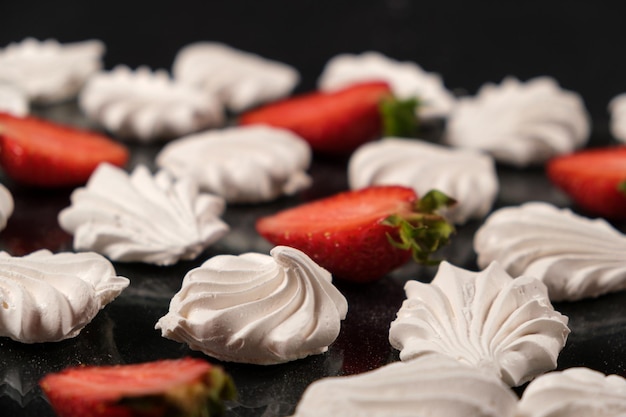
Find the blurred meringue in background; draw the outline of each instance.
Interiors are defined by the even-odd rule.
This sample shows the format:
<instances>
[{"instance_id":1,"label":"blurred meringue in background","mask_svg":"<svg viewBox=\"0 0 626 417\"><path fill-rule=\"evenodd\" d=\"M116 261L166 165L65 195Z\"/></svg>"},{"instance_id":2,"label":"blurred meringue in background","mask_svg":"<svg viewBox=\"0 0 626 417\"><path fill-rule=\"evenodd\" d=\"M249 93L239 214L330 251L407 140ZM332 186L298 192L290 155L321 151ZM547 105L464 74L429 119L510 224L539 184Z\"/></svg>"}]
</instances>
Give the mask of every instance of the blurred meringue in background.
<instances>
[{"instance_id":1,"label":"blurred meringue in background","mask_svg":"<svg viewBox=\"0 0 626 417\"><path fill-rule=\"evenodd\" d=\"M505 78L500 84L487 83L483 85L475 96L461 98L450 116L445 133L445 141L452 146L483 150L491 154L498 162L519 167L538 165L557 155L569 153L586 145L591 131L591 121L582 98L579 94L561 88L555 79L545 76L524 82L512 77Z\"/></svg>"},{"instance_id":2,"label":"blurred meringue in background","mask_svg":"<svg viewBox=\"0 0 626 417\"><path fill-rule=\"evenodd\" d=\"M222 43L205 41L193 43L182 48L175 57L172 68L172 72L175 79L184 83L200 88L212 96L217 96L222 103L232 112L237 113L258 105L288 96L293 90L300 80L300 74L296 69L286 64L265 58L258 55L236 49Z\"/></svg>"},{"instance_id":3,"label":"blurred meringue in background","mask_svg":"<svg viewBox=\"0 0 626 417\"><path fill-rule=\"evenodd\" d=\"M51 104L75 98L86 81L90 76L102 68L103 64L102 58L105 51L105 44L98 40L90 40L63 44L53 39L42 41L31 38L27 38L20 42L12 43L0 50L0 81L10 83L22 90L32 104Z\"/></svg>"},{"instance_id":4,"label":"blurred meringue in background","mask_svg":"<svg viewBox=\"0 0 626 417\"><path fill-rule=\"evenodd\" d=\"M165 70L152 71L149 67L140 67L135 70L119 64L113 70L99 73L90 78L79 96L79 104L82 111L92 120L98 123L121 139L133 139L143 143L167 140L206 128L221 126L225 121L223 108L217 99L187 85L173 80Z\"/></svg>"},{"instance_id":5,"label":"blurred meringue in background","mask_svg":"<svg viewBox=\"0 0 626 417\"><path fill-rule=\"evenodd\" d=\"M442 77L438 74L424 71L420 66L412 62L399 62L380 53L370 51L359 55L347 54L340 54L329 60L318 80L318 88L323 91L331 91L343 88L355 83L376 80L385 81L389 83L395 96L400 99L418 99L419 105L417 110L419 117L425 120L440 118L446 118L451 111L455 103L455 99L452 93L445 88Z\"/></svg>"}]
</instances>

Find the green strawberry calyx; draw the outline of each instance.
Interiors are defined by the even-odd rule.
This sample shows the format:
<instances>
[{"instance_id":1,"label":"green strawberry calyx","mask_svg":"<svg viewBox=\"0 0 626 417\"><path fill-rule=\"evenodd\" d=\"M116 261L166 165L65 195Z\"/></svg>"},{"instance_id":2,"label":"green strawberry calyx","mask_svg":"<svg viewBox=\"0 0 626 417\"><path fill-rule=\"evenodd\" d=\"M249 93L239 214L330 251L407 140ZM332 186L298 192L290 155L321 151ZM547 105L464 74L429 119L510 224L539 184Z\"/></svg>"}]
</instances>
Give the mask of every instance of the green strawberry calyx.
<instances>
[{"instance_id":1,"label":"green strawberry calyx","mask_svg":"<svg viewBox=\"0 0 626 417\"><path fill-rule=\"evenodd\" d=\"M380 102L379 109L383 123L383 135L386 137L394 137L413 138L417 136L419 127L419 119L417 114L417 110L421 103L418 98L413 98L402 100L389 96L384 99Z\"/></svg>"},{"instance_id":2,"label":"green strawberry calyx","mask_svg":"<svg viewBox=\"0 0 626 417\"><path fill-rule=\"evenodd\" d=\"M448 243L451 235L455 233L454 225L437 212L456 204L456 200L437 190L431 190L416 202L415 211L409 215L403 215L393 214L385 219L382 224L393 227L398 231L396 239L388 233L387 237L392 245L403 250L411 250L413 259L418 263L428 265L436 265L441 261L429 257L440 248Z\"/></svg>"},{"instance_id":3,"label":"green strawberry calyx","mask_svg":"<svg viewBox=\"0 0 626 417\"><path fill-rule=\"evenodd\" d=\"M225 408L224 401L234 400L237 394L233 379L217 366L207 372L204 379L192 384L185 385L171 389L161 394L132 397L123 397L116 404L134 411L147 414L159 412L164 414L158 414L186 417L211 417L223 415Z\"/></svg>"}]
</instances>

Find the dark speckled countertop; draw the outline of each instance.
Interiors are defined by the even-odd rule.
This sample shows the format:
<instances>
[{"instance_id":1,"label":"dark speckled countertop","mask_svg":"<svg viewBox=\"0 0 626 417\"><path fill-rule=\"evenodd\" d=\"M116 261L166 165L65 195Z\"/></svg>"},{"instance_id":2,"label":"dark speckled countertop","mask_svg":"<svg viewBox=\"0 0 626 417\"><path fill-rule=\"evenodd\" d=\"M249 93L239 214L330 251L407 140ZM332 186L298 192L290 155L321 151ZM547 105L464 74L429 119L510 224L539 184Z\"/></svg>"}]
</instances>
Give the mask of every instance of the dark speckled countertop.
<instances>
[{"instance_id":1,"label":"dark speckled countertop","mask_svg":"<svg viewBox=\"0 0 626 417\"><path fill-rule=\"evenodd\" d=\"M0 337L0 416L53 416L36 382L46 373L60 370L69 365L130 363L186 356L204 356L181 344L161 337L153 325L167 312L170 299L178 290L185 273L213 255L223 253L268 252L271 245L258 236L253 228L256 217L345 189L347 183L345 162L317 160L312 167L313 187L296 196L265 204L228 207L223 218L232 228L230 233L195 260L164 267L133 263L114 263L117 273L130 279L132 284L116 299L104 308L77 338L56 343L25 345ZM229 363L221 364L234 378L239 394L238 401L230 405L227 416L286 416L291 413L308 384L325 376L353 374L373 369L398 359L398 353L388 343L388 329L404 298L403 284L410 279L430 282L437 267L423 267L409 263L379 281L364 285L335 281L338 287L349 301L349 311L339 336L327 353L281 365L263 366ZM572 332L559 358L559 369L583 365L604 372L626 375L626 314L626 291L589 300L555 304L555 308L569 317ZM71 237L61 230L56 219L58 212L69 204L70 190L45 191L22 188L8 181L3 181L13 193L16 207L6 229L0 233L0 248L14 255L25 254L40 248L61 251L71 250ZM501 191L494 208L535 200L547 201L559 206L567 206L570 202L548 182L541 168L517 169L498 167ZM442 253L452 264L477 271L472 239L481 222L475 221L459 227L450 244ZM59 121L86 125L73 102L37 112L42 116ZM152 166L159 145L131 145L132 157L130 166L142 163ZM595 136L594 143L608 141L606 137ZM437 129L429 133L430 139L437 141Z\"/></svg>"}]
</instances>

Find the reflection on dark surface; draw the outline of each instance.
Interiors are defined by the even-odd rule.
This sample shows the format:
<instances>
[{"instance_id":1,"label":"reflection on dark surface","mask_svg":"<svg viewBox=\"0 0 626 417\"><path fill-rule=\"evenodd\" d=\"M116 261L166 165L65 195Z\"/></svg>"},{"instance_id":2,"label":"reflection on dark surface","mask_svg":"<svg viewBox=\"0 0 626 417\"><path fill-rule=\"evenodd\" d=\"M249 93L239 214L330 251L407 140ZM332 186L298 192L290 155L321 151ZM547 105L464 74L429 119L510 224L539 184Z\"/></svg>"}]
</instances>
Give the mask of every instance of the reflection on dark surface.
<instances>
[{"instance_id":1,"label":"reflection on dark surface","mask_svg":"<svg viewBox=\"0 0 626 417\"><path fill-rule=\"evenodd\" d=\"M559 357L559 370L575 366L583 366L598 370L608 374L616 374L626 377L626 308L626 291L604 295L595 299L591 299L567 303L554 303L556 309L569 317L569 325L571 333L566 344Z\"/></svg>"},{"instance_id":2,"label":"reflection on dark surface","mask_svg":"<svg viewBox=\"0 0 626 417\"><path fill-rule=\"evenodd\" d=\"M47 373L59 371L69 366L76 366L84 364L105 365L120 363L121 359L116 346L114 336L115 323L108 315L106 310L99 313L89 325L85 327L77 337L54 343L30 344L24 344L13 341L7 338L0 338L0 411L16 410L12 413L2 414L18 416L22 408L26 410L38 410L45 402L37 382Z\"/></svg>"},{"instance_id":3,"label":"reflection on dark surface","mask_svg":"<svg viewBox=\"0 0 626 417\"><path fill-rule=\"evenodd\" d=\"M356 374L377 368L387 363L394 358L394 351L388 341L388 333L389 327L401 305L404 295L403 284L390 279L386 279L372 283L366 286L359 284L340 282L335 283L349 301L349 308L347 316L342 325L341 333L331 349L340 351L343 357L342 375Z\"/></svg>"},{"instance_id":4,"label":"reflection on dark surface","mask_svg":"<svg viewBox=\"0 0 626 417\"><path fill-rule=\"evenodd\" d=\"M311 383L325 376L337 375L341 369L342 357L338 352L332 350L326 353L283 364L268 366L237 364L222 364L234 379L238 390L238 399L231 405L228 416L262 416L288 415L296 409L292 398L299 398L306 387Z\"/></svg>"},{"instance_id":5,"label":"reflection on dark surface","mask_svg":"<svg viewBox=\"0 0 626 417\"><path fill-rule=\"evenodd\" d=\"M543 168L538 168L518 169L499 166L497 170L500 184L500 189L496 205L497 207L510 206L515 206L530 201L544 201L549 202L559 207L567 206L569 202L565 195L555 188L551 186L544 172Z\"/></svg>"},{"instance_id":6,"label":"reflection on dark surface","mask_svg":"<svg viewBox=\"0 0 626 417\"><path fill-rule=\"evenodd\" d=\"M39 249L48 249L54 252L71 250L73 237L61 229L56 217L59 211L69 205L69 196L70 190L43 190L32 188L20 187L8 182L2 181L11 191L14 201L14 211L2 233L2 249L14 256L22 256Z\"/></svg>"}]
</instances>

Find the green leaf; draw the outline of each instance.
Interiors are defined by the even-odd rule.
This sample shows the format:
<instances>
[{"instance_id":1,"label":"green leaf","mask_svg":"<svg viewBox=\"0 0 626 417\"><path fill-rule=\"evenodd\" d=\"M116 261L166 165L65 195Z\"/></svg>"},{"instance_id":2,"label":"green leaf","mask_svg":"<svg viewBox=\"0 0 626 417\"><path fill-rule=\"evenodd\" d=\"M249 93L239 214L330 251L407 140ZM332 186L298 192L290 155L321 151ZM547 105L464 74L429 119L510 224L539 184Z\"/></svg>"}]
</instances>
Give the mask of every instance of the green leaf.
<instances>
[{"instance_id":1,"label":"green leaf","mask_svg":"<svg viewBox=\"0 0 626 417\"><path fill-rule=\"evenodd\" d=\"M417 210L422 213L434 213L443 208L447 208L457 203L455 199L438 190L430 190L423 196L418 200L417 206Z\"/></svg>"},{"instance_id":2,"label":"green leaf","mask_svg":"<svg viewBox=\"0 0 626 417\"><path fill-rule=\"evenodd\" d=\"M392 245L403 250L411 250L412 256L415 261L422 264L431 265L439 263L441 261L430 259L431 255L449 242L450 237L456 232L453 225L436 211L454 205L457 201L438 190L431 190L418 203L415 212L409 215L403 216L395 214L384 219L383 224L396 228L398 239L394 239L389 232L386 236Z\"/></svg>"},{"instance_id":3,"label":"green leaf","mask_svg":"<svg viewBox=\"0 0 626 417\"><path fill-rule=\"evenodd\" d=\"M174 387L157 394L138 396L124 396L118 400L116 404L138 414L145 415L159 415L189 417L214 417L223 415L225 410L225 401L234 400L237 396L237 390L231 377L220 368L214 366L205 376L204 380L189 384Z\"/></svg>"},{"instance_id":4,"label":"green leaf","mask_svg":"<svg viewBox=\"0 0 626 417\"><path fill-rule=\"evenodd\" d=\"M383 100L380 104L380 110L383 122L383 135L389 137L400 137L409 138L416 137L418 132L419 121L417 114L417 109L419 105L419 100L415 98L404 100L400 100L393 97L390 97Z\"/></svg>"},{"instance_id":5,"label":"green leaf","mask_svg":"<svg viewBox=\"0 0 626 417\"><path fill-rule=\"evenodd\" d=\"M617 187L617 190L626 195L626 180L620 182Z\"/></svg>"}]
</instances>

